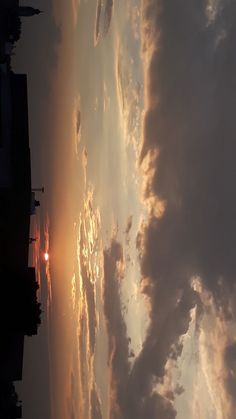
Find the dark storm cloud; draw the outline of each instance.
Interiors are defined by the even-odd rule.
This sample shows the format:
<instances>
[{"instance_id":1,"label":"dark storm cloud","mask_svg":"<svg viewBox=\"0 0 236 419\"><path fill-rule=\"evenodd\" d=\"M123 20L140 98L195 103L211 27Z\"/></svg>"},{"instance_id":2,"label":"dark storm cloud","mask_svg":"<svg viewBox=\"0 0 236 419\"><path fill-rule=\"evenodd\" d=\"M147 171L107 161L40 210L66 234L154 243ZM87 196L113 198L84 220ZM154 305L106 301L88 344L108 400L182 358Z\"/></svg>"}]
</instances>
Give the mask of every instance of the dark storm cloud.
<instances>
[{"instance_id":1,"label":"dark storm cloud","mask_svg":"<svg viewBox=\"0 0 236 419\"><path fill-rule=\"evenodd\" d=\"M177 416L171 402L173 393L169 399L153 392L153 382L162 383L166 373L165 366L168 359L176 360L182 354L182 345L179 338L188 330L191 310L198 303L198 313L202 310L198 295L191 287L190 279L194 276L201 276L204 285L212 294L218 309L222 309L226 319L235 314L228 297L235 293L236 269L236 198L234 190L236 182L235 156L236 152L235 130L236 80L236 57L235 50L236 28L236 3L232 1L225 3L219 11L210 16L206 1L170 1L142 0L142 50L145 68L145 112L143 126L143 145L139 162L146 165L149 158L149 168L146 172L145 198L166 203L164 214L159 218L154 217L152 212L146 224L142 226L137 238L141 267L143 292L147 295L150 305L150 324L141 353L136 359L130 373L119 374L119 379L123 379L123 398L118 400L120 418L151 418L172 419ZM104 296L106 316L108 320L110 340L115 335L113 313L121 312L118 303L111 307L113 301L110 296L118 292L114 281L116 261L116 246L104 253L105 283L114 284ZM225 364L230 374L235 353L233 348L226 350ZM235 381L229 373L226 386L230 395L235 392ZM119 362L113 359L113 370L119 371ZM124 339L124 325L119 328ZM181 389L177 386L175 394ZM126 365L122 356L122 365Z\"/></svg>"},{"instance_id":2,"label":"dark storm cloud","mask_svg":"<svg viewBox=\"0 0 236 419\"><path fill-rule=\"evenodd\" d=\"M165 374L163 368L168 357L177 358L183 349L177 340L187 330L190 318L189 311L198 301L196 293L191 289L189 280L193 276L200 276L205 286L212 294L218 308L223 310L226 319L233 315L229 295L235 292L236 270L236 217L236 196L234 190L236 181L235 156L236 149L235 126L236 84L235 80L236 62L235 48L236 24L236 4L232 1L225 4L217 14L207 18L206 2L144 0L142 12L142 41L145 70L146 103L143 127L143 144L140 160L141 165L149 160L150 169L147 173L145 199L156 197L167 205L162 218L150 217L137 237L145 294L150 298L150 313L151 323L143 350L133 369L134 379L131 388L137 386L144 395L152 374L159 379ZM234 390L234 380L227 381L229 393Z\"/></svg>"},{"instance_id":3,"label":"dark storm cloud","mask_svg":"<svg viewBox=\"0 0 236 419\"><path fill-rule=\"evenodd\" d=\"M141 159L155 148L159 150L156 168L146 195L154 194L167 202L167 211L160 221L151 220L145 232L145 246L147 250L142 260L143 275L153 278L168 276L170 259L171 269L181 276L200 275L221 304L225 303L221 299L221 286L217 281L222 277L228 287L232 289L235 279L236 236L232 234L236 226L236 198L234 192L236 174L234 158L236 149L234 111L236 102L235 83L236 57L234 51L234 41L236 33L236 2L228 2L216 20L207 26L205 10L206 2L144 2L143 13L144 27L149 22L159 35L155 45L155 49L147 69L147 104L143 127L144 137ZM224 37L219 41L219 35L224 29ZM144 42L144 48L149 48Z\"/></svg>"}]
</instances>

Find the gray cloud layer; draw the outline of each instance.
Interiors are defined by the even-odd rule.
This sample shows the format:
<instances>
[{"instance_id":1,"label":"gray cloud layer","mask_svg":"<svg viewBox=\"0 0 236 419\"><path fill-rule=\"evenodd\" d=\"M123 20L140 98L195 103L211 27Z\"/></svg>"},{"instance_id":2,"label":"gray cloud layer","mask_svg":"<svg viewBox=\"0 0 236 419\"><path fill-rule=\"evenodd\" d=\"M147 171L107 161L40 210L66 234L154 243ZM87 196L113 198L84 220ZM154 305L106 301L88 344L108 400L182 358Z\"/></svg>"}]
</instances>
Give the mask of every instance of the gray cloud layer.
<instances>
[{"instance_id":1,"label":"gray cloud layer","mask_svg":"<svg viewBox=\"0 0 236 419\"><path fill-rule=\"evenodd\" d=\"M139 234L137 242L140 252L141 268L143 277L148 279L144 291L151 299L151 325L144 353L149 346L158 352L155 374L161 376L165 357L170 355L169 348L187 328L189 320L189 310L197 303L197 297L190 287L189 280L192 276L200 275L206 288L212 293L219 310L223 311L226 319L235 315L230 296L235 293L236 269L236 237L234 233L236 229L236 197L234 191L236 176L234 157L236 150L234 112L236 100L235 82L236 56L234 50L234 43L236 32L236 3L231 0L209 17L206 1L195 2L175 1L143 1L143 20L142 27L143 55L146 60L146 107L143 126L143 144L140 162L158 152L158 157L152 161L152 171L146 186L145 197L149 198L155 196L166 202L166 211L161 219L151 216L147 224ZM230 383L230 393L236 381ZM147 359L153 359L154 352ZM176 354L181 353L180 346Z\"/></svg>"},{"instance_id":2,"label":"gray cloud layer","mask_svg":"<svg viewBox=\"0 0 236 419\"><path fill-rule=\"evenodd\" d=\"M146 183L145 198L156 197L166 202L166 209L161 219L151 215L148 221L142 228L137 238L143 281L143 290L150 300L150 325L143 348L130 373L127 375L127 345L124 324L111 316L121 312L117 300L110 297L119 294L116 283L116 262L121 257L119 247L113 243L104 255L105 285L111 287L104 295L109 335L115 337L116 342L124 342L124 350L119 353L119 359L113 358L113 369L117 374L116 379L123 382L122 400L117 397L119 418L150 418L171 419L177 416L170 399L152 392L153 382L163 382L166 361L170 358L176 360L183 350L179 339L188 329L191 309L198 303L200 308L199 296L191 287L190 278L197 275L201 277L204 285L212 294L216 304L226 320L235 316L232 301L235 295L236 263L236 200L234 189L236 182L235 157L236 153L235 120L236 91L235 86L236 62L235 46L236 32L236 3L230 0L210 15L205 1L170 1L142 0L142 42L145 72L146 101L143 128L143 145L140 160L141 165L148 156L152 158L152 169ZM225 350L225 365L229 372L236 357L235 344ZM235 394L235 376L229 373L225 385L230 395Z\"/></svg>"},{"instance_id":3,"label":"gray cloud layer","mask_svg":"<svg viewBox=\"0 0 236 419\"><path fill-rule=\"evenodd\" d=\"M205 2L179 2L163 4L149 1L144 9L144 22L148 21L150 12L157 18L151 23L160 36L156 50L153 54L148 69L147 107L144 122L144 139L142 156L157 147L160 152L155 173L148 194L155 194L168 202L167 211L162 220L156 224L152 220L146 234L147 244L154 239L154 246L150 243L149 248L155 248L155 253L160 260L153 263L143 260L143 270L145 275L154 275L166 266L166 258L172 257L172 266L176 263L188 269L188 273L201 275L209 288L220 298L221 291L215 283L222 275L230 288L233 284L235 275L236 237L232 233L236 226L235 212L236 208L236 201L233 191L236 177L234 159L236 149L235 136L234 110L236 99L234 90L235 80L236 58L234 52L234 41L236 32L235 15L236 4L232 2L222 11L215 24L206 27ZM218 34L225 30L225 38L217 45ZM162 238L166 244L166 255L163 254ZM159 242L162 254L156 250Z\"/></svg>"}]
</instances>

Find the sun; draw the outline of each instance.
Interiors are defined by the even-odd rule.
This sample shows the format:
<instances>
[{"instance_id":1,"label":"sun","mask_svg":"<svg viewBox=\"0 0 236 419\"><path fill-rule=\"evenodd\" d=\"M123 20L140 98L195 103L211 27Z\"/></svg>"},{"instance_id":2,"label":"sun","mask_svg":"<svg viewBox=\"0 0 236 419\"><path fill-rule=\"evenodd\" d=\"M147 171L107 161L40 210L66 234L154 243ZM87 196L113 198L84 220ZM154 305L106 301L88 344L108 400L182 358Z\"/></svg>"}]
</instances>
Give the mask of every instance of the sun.
<instances>
[{"instance_id":1,"label":"sun","mask_svg":"<svg viewBox=\"0 0 236 419\"><path fill-rule=\"evenodd\" d=\"M47 262L49 260L49 256L48 252L45 252L44 255L44 260Z\"/></svg>"}]
</instances>

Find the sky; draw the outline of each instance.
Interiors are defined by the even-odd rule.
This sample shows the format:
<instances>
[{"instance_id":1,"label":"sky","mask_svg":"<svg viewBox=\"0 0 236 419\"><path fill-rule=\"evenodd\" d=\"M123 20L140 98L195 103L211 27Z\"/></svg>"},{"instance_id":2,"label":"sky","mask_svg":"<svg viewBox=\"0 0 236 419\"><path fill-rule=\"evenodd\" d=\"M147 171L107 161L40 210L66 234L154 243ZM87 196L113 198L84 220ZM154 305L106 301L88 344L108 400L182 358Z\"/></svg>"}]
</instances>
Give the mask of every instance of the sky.
<instances>
[{"instance_id":1,"label":"sky","mask_svg":"<svg viewBox=\"0 0 236 419\"><path fill-rule=\"evenodd\" d=\"M119 0L70 0L38 1L36 5L46 13L24 21L14 60L14 70L28 73L29 119L33 183L45 187L39 212L32 222L32 230L40 239L32 252L31 263L36 265L40 285L40 296L44 310L39 335L26 341L23 384L18 388L23 401L23 418L80 419L175 419L233 419L236 406L236 366L235 313L236 291L235 186L235 81L236 59L234 48L236 29L234 0L176 0ZM49 262L42 261L45 250L49 253Z\"/></svg>"}]
</instances>

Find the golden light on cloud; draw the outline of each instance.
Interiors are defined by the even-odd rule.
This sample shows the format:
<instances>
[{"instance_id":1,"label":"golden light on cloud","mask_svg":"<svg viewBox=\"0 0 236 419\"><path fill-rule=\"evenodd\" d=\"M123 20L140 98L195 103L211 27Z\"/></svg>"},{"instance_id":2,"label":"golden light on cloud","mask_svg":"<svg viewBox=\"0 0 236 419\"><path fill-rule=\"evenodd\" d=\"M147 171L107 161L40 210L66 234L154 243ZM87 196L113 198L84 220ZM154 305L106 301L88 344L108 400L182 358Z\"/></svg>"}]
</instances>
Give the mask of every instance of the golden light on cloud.
<instances>
[{"instance_id":1,"label":"golden light on cloud","mask_svg":"<svg viewBox=\"0 0 236 419\"><path fill-rule=\"evenodd\" d=\"M91 402L91 392L94 386L94 355L96 335L98 326L97 320L98 314L95 309L97 298L97 294L99 291L99 282L102 276L102 263L103 259L102 244L100 234L100 211L98 207L94 205L93 189L88 188L84 193L83 207L78 215L78 217L74 224L74 229L76 244L76 256L75 269L72 276L71 283L71 299L76 326L77 342L79 361L78 379L81 404L80 405L80 417L87 417L87 407ZM83 345L84 350L80 350Z\"/></svg>"}]
</instances>

